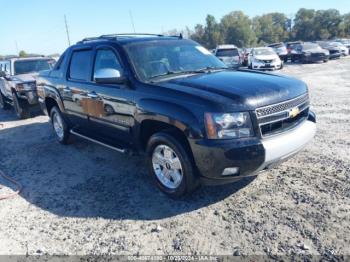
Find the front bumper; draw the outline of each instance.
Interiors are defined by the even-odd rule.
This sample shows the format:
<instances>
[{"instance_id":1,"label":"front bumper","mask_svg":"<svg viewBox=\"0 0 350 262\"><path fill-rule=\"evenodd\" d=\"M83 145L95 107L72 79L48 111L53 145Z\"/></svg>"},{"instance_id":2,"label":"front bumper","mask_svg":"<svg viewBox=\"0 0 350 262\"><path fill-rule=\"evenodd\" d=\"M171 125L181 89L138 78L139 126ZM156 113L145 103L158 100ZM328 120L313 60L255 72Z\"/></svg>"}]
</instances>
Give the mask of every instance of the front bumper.
<instances>
[{"instance_id":1,"label":"front bumper","mask_svg":"<svg viewBox=\"0 0 350 262\"><path fill-rule=\"evenodd\" d=\"M212 185L223 184L236 181L245 177L254 176L265 170L272 168L288 159L297 153L307 145L315 135L316 131L316 125L314 115L310 115L309 119L305 121L295 128L284 133L261 139L257 138L242 139L238 140L213 141L207 140L191 144L195 162L200 175L201 180L203 184ZM239 171L233 174L223 175L228 170L235 170L236 167Z\"/></svg>"},{"instance_id":2,"label":"front bumper","mask_svg":"<svg viewBox=\"0 0 350 262\"><path fill-rule=\"evenodd\" d=\"M18 97L27 101L29 105L34 106L39 106L38 96L36 90L28 90L24 91L18 91L17 93Z\"/></svg>"},{"instance_id":3,"label":"front bumper","mask_svg":"<svg viewBox=\"0 0 350 262\"><path fill-rule=\"evenodd\" d=\"M253 62L252 65L252 69L259 70L274 70L281 69L282 67L282 62L263 63L262 62L256 63L258 62Z\"/></svg>"}]
</instances>

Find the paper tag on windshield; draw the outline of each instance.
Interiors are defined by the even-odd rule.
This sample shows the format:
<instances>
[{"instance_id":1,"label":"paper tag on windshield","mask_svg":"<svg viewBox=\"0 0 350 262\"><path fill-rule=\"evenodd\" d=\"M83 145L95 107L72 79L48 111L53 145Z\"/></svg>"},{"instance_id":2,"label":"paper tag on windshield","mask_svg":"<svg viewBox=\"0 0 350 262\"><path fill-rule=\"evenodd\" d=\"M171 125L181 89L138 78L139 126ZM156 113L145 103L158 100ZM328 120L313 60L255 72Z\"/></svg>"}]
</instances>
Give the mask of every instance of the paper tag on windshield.
<instances>
[{"instance_id":1,"label":"paper tag on windshield","mask_svg":"<svg viewBox=\"0 0 350 262\"><path fill-rule=\"evenodd\" d=\"M200 51L202 53L206 55L211 55L210 51L209 51L205 48L201 46L196 46L196 49Z\"/></svg>"}]
</instances>

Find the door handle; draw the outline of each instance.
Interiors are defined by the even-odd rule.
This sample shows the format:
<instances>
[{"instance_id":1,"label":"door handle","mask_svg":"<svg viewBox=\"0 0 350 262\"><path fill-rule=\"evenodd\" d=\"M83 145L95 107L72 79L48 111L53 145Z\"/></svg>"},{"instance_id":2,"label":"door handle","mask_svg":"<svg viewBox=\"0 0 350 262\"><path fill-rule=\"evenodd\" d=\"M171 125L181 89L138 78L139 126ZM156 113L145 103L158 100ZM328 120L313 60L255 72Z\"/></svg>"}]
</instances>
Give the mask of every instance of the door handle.
<instances>
[{"instance_id":1,"label":"door handle","mask_svg":"<svg viewBox=\"0 0 350 262\"><path fill-rule=\"evenodd\" d=\"M93 92L90 92L86 95L90 98L95 99L99 97L96 92L92 91Z\"/></svg>"},{"instance_id":2,"label":"door handle","mask_svg":"<svg viewBox=\"0 0 350 262\"><path fill-rule=\"evenodd\" d=\"M72 90L68 87L65 87L63 90L64 93L70 93L71 91Z\"/></svg>"}]
</instances>

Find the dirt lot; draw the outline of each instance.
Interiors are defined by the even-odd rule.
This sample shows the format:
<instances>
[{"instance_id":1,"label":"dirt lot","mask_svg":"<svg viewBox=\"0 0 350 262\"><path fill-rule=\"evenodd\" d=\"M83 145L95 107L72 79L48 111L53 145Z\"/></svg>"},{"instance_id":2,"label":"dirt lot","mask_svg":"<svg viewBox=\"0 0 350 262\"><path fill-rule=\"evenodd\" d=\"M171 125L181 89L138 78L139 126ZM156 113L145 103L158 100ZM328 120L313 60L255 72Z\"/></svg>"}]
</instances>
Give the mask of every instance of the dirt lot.
<instances>
[{"instance_id":1,"label":"dirt lot","mask_svg":"<svg viewBox=\"0 0 350 262\"><path fill-rule=\"evenodd\" d=\"M318 133L313 142L297 156L279 167L256 178L225 186L201 188L185 201L173 201L163 195L151 184L141 158L122 155L94 144L77 139L69 146L62 146L56 142L47 118L43 116L21 121L17 120L13 111L0 111L0 169L20 182L24 188L20 196L13 199L0 201L0 254L177 254L256 255L263 254L276 255L315 254L330 258L334 255L350 255L350 67L350 57L325 64L287 65L282 73L300 78L310 86L312 108L318 116ZM0 178L0 185L10 185ZM11 189L6 188L0 189L0 194Z\"/></svg>"}]
</instances>

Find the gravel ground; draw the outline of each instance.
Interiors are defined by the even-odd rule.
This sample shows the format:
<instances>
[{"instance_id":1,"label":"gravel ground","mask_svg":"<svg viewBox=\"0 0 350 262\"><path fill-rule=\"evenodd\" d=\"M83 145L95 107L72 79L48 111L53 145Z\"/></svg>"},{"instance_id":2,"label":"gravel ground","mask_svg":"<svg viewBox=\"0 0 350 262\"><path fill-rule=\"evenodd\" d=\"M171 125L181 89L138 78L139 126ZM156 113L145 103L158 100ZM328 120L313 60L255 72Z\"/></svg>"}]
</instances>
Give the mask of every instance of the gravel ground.
<instances>
[{"instance_id":1,"label":"gravel ground","mask_svg":"<svg viewBox=\"0 0 350 262\"><path fill-rule=\"evenodd\" d=\"M148 177L141 157L129 157L76 138L71 146L62 146L56 142L46 116L41 116L21 121L17 120L13 111L0 111L0 169L21 183L24 188L19 197L0 202L0 254L121 254L125 255L136 254L149 255L153 254L252 255L319 255L330 259L335 255L350 255L350 95L350 57L324 64L286 65L281 73L294 76L303 80L309 85L312 107L318 118L318 132L316 138L297 156L275 169L255 178L220 187L203 187L183 201L172 201L157 191ZM10 185L0 178L0 194L11 190Z\"/></svg>"}]
</instances>

